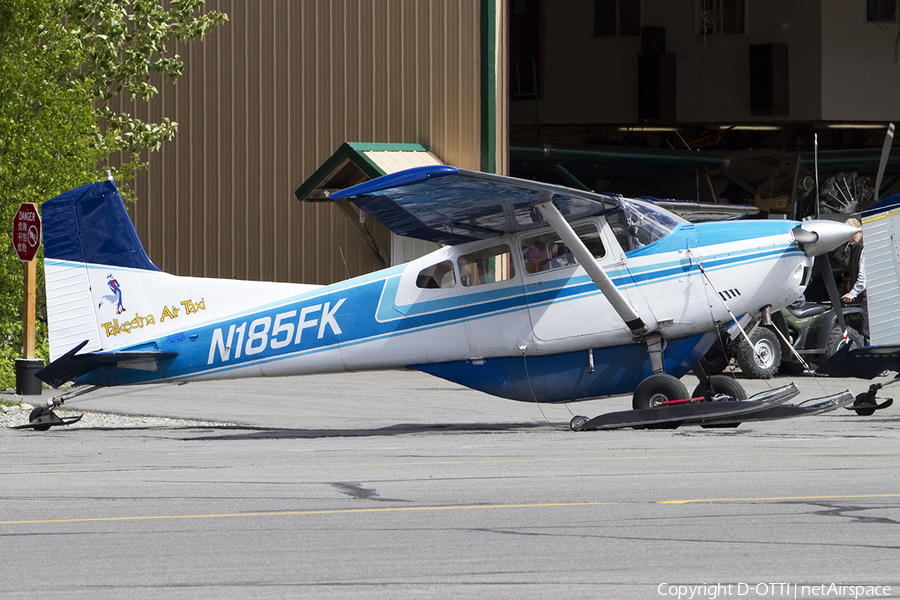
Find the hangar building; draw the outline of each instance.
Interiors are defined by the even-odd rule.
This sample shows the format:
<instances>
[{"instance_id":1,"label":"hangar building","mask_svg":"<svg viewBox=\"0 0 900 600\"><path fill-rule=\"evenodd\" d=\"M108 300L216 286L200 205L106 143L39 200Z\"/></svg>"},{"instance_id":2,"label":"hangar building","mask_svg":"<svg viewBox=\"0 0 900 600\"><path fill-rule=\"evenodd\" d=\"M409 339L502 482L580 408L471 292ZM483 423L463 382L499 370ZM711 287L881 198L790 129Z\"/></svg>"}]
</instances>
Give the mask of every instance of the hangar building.
<instances>
[{"instance_id":1,"label":"hangar building","mask_svg":"<svg viewBox=\"0 0 900 600\"><path fill-rule=\"evenodd\" d=\"M159 82L160 94L148 103L121 101L120 109L152 121L166 116L180 123L176 139L145 157L150 167L133 182L138 201L130 211L150 257L164 270L183 275L327 284L408 259L428 248L397 238L351 207L298 200L424 160L480 170L540 178L601 190L723 200L735 191L779 211L777 200L795 201L801 169L808 173L814 133L833 172L842 169L871 175L887 122L899 119L900 65L896 43L900 29L895 0L393 0L207 0L206 7L227 13L230 19L200 41L177 46L187 66L177 83ZM759 180L733 167L733 151L765 150L764 171Z\"/></svg>"}]
</instances>

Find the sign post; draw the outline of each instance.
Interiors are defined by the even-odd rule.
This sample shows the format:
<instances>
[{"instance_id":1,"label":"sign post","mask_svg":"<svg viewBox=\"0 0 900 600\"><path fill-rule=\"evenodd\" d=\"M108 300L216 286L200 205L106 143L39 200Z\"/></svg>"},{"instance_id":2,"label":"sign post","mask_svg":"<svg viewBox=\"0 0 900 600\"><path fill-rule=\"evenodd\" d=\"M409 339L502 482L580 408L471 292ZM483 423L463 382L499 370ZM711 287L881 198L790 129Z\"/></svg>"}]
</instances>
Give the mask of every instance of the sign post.
<instances>
[{"instance_id":1,"label":"sign post","mask_svg":"<svg viewBox=\"0 0 900 600\"><path fill-rule=\"evenodd\" d=\"M13 220L13 243L19 259L23 262L24 280L23 319L23 348L24 360L16 360L17 393L32 395L41 393L40 381L33 377L33 372L43 366L43 361L34 360L35 348L36 294L37 275L35 258L41 242L41 223L37 205L33 203L22 203Z\"/></svg>"}]
</instances>

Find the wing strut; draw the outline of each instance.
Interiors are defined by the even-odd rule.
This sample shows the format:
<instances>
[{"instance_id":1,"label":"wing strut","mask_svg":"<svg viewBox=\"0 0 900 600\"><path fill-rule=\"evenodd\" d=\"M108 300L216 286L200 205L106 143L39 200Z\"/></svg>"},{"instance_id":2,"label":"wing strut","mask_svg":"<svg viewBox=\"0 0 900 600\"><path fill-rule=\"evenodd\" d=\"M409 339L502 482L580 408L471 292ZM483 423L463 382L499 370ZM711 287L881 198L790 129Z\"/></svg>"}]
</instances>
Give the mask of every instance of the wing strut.
<instances>
[{"instance_id":1,"label":"wing strut","mask_svg":"<svg viewBox=\"0 0 900 600\"><path fill-rule=\"evenodd\" d=\"M542 214L574 255L598 288L607 298L616 312L625 322L634 335L639 336L648 333L649 329L628 301L597 262L593 255L551 201L547 201L537 205Z\"/></svg>"}]
</instances>

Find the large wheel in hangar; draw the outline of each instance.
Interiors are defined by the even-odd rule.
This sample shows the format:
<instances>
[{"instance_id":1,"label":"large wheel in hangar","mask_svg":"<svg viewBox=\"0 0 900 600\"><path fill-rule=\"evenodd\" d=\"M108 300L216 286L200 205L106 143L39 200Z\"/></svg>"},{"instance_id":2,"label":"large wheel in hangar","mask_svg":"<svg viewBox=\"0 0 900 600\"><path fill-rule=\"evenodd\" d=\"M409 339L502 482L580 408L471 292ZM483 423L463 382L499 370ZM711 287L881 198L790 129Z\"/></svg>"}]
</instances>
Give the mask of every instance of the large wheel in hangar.
<instances>
[{"instance_id":1,"label":"large wheel in hangar","mask_svg":"<svg viewBox=\"0 0 900 600\"><path fill-rule=\"evenodd\" d=\"M668 374L661 373L652 375L640 383L634 391L632 405L635 410L659 407L662 402L685 399L689 398L686 386L677 378Z\"/></svg>"}]
</instances>

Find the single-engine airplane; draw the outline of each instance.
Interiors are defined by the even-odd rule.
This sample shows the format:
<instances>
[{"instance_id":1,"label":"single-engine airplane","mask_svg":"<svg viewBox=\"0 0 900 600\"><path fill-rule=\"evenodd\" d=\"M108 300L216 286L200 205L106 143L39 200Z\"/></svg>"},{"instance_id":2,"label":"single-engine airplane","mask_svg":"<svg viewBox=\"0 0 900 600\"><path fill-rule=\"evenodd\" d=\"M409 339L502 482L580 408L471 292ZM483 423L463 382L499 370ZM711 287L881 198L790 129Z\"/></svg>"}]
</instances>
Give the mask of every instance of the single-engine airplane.
<instances>
[{"instance_id":1,"label":"single-engine airplane","mask_svg":"<svg viewBox=\"0 0 900 600\"><path fill-rule=\"evenodd\" d=\"M691 223L649 202L443 166L428 166L395 173L332 194L348 200L396 233L444 244L439 250L405 264L325 286L180 277L162 272L148 259L112 180L86 185L46 201L42 206L51 363L36 375L55 388L71 381L88 386L114 386L160 382L410 368L500 397L529 402L565 402L633 393L633 408L644 410L661 403L692 398L680 379L698 363L716 338L718 327L735 319L743 323L792 303L808 285L814 256L832 250L852 237L858 230L834 221L757 220ZM737 400L747 395L731 377L706 378L692 397L723 393ZM65 397L34 410L28 426L43 430L64 422L51 412Z\"/></svg>"}]
</instances>

